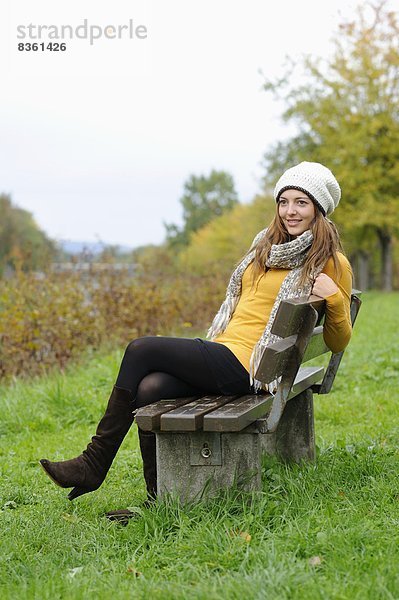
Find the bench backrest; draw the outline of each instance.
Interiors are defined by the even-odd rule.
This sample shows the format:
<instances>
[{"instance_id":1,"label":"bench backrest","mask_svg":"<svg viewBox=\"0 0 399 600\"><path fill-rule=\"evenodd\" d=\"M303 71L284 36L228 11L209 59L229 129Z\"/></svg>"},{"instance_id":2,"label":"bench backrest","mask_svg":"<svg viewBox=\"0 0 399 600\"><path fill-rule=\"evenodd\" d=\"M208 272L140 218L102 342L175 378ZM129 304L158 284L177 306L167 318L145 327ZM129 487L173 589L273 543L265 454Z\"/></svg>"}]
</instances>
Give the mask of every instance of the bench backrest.
<instances>
[{"instance_id":1,"label":"bench backrest","mask_svg":"<svg viewBox=\"0 0 399 600\"><path fill-rule=\"evenodd\" d=\"M267 419L267 431L274 431L278 424L301 365L314 358L330 351L324 342L322 322L324 318L325 302L318 297L312 296L308 299L297 299L281 301L271 333L283 338L265 349L256 374L256 379L266 383L280 379L275 391L272 408ZM312 387L318 393L326 393L330 391L344 351L332 355L321 384ZM351 320L353 326L360 307L359 292L353 291L351 298Z\"/></svg>"}]
</instances>

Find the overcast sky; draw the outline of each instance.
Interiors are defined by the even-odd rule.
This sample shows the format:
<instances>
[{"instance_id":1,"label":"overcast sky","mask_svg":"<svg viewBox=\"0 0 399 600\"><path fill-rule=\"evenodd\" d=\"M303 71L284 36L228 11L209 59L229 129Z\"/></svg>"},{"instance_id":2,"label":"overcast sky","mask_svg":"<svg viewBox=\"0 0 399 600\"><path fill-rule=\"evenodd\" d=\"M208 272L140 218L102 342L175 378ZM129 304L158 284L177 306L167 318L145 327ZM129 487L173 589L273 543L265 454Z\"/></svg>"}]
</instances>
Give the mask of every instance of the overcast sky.
<instances>
[{"instance_id":1,"label":"overcast sky","mask_svg":"<svg viewBox=\"0 0 399 600\"><path fill-rule=\"evenodd\" d=\"M3 0L0 30L2 79L0 122L1 137L0 192L10 193L15 204L32 212L38 224L53 238L102 242L133 246L164 241L164 222L181 223L180 197L189 174L207 174L212 168L227 170L233 175L241 201L249 202L260 189L262 155L277 139L286 138L294 132L279 120L284 107L263 91L260 70L270 77L282 76L285 55L297 58L306 53L325 57L332 53L331 38L342 18L352 15L357 2L342 0L273 0L112 0L98 0L61 3L50 0ZM90 39L65 39L66 51L17 51L18 42L48 42L44 32L42 40L17 39L17 27L38 26L85 25L108 27L109 39L104 36L90 44ZM110 39L119 32L122 37Z\"/></svg>"}]
</instances>

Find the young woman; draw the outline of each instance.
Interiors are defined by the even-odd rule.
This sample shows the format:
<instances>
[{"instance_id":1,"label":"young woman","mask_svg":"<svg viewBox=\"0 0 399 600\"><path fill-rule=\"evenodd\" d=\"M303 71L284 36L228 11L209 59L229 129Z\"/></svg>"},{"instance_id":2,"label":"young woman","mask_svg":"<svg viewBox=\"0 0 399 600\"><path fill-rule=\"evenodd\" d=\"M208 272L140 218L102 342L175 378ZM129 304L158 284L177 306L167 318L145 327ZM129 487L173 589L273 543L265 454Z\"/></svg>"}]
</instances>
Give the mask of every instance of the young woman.
<instances>
[{"instance_id":1,"label":"young woman","mask_svg":"<svg viewBox=\"0 0 399 600\"><path fill-rule=\"evenodd\" d=\"M164 337L145 337L134 340L127 346L117 379L104 414L90 443L79 457L61 462L39 461L47 474L59 487L73 488L67 497L72 500L83 494L96 490L102 483L123 440L132 424L137 409L160 399L209 394L245 394L260 390L262 386L255 378L256 370L265 347L277 338L270 333L280 300L314 294L326 300L324 335L327 346L335 353L345 348L352 334L349 308L352 285L352 268L342 252L337 230L328 217L339 203L341 192L339 185L331 171L319 163L303 162L285 171L275 186L276 214L270 226L256 236L250 249L231 276L225 299L214 319L208 334L212 341ZM138 430L148 497L156 497L155 435ZM125 517L130 511L117 511L107 516L117 519L121 512Z\"/></svg>"}]
</instances>

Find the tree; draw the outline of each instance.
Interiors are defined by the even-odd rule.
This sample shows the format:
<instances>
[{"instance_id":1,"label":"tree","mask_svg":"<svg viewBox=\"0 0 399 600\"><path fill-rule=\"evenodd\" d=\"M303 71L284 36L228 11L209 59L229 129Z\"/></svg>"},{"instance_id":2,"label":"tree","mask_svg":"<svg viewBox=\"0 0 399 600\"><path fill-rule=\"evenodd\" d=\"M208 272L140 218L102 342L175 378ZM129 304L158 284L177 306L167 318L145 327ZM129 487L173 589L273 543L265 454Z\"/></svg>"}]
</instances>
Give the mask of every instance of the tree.
<instances>
[{"instance_id":1,"label":"tree","mask_svg":"<svg viewBox=\"0 0 399 600\"><path fill-rule=\"evenodd\" d=\"M212 274L224 281L231 273L235 262L239 261L246 252L258 232L269 224L275 213L275 200L271 197L257 196L251 203L238 204L230 211L214 219L200 230L192 235L190 244L179 253L176 267L183 271L201 275Z\"/></svg>"},{"instance_id":2,"label":"tree","mask_svg":"<svg viewBox=\"0 0 399 600\"><path fill-rule=\"evenodd\" d=\"M381 285L384 290L392 290L392 243L399 230L398 214L399 164L399 51L398 40L399 30L397 14L385 8L386 2L358 6L356 21L343 23L335 39L333 56L324 64L319 60L307 58L303 60L304 78L302 85L293 88L289 86L289 73L279 82L266 81L265 89L285 98L288 105L283 117L286 121L293 120L297 122L300 133L289 141L279 143L265 155L266 187L286 168L302 160L312 160L324 163L330 167L340 182L343 192L343 200L333 217L346 233L362 241L362 253L370 240L369 252L374 241L379 240L381 260Z\"/></svg>"},{"instance_id":3,"label":"tree","mask_svg":"<svg viewBox=\"0 0 399 600\"><path fill-rule=\"evenodd\" d=\"M216 217L229 210L238 203L238 198L236 193L232 176L224 171L220 171L212 170L208 177L201 175L199 176L191 175L184 185L184 194L180 201L183 207L183 225L180 229L177 225L171 224L165 224L167 232L167 241L169 246L179 249L188 245L192 234L197 231Z\"/></svg>"},{"instance_id":4,"label":"tree","mask_svg":"<svg viewBox=\"0 0 399 600\"><path fill-rule=\"evenodd\" d=\"M4 194L0 196L0 212L1 216L0 225L0 276L6 267L14 269L19 268L26 270L42 268L47 265L56 252L55 245L40 229L35 222L31 213L12 205L11 198Z\"/></svg>"}]
</instances>

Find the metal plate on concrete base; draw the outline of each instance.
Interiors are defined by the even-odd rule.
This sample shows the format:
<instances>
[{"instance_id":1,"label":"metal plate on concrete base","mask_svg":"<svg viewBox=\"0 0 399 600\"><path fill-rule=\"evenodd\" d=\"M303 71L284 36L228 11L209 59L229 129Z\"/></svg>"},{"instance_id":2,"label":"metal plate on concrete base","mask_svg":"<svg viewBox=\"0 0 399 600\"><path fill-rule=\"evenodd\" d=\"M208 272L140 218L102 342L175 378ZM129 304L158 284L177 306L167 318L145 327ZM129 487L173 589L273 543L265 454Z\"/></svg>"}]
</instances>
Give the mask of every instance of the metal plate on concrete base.
<instances>
[{"instance_id":1,"label":"metal plate on concrete base","mask_svg":"<svg viewBox=\"0 0 399 600\"><path fill-rule=\"evenodd\" d=\"M198 432L190 436L190 464L193 466L197 466L222 465L221 438L221 434L208 432Z\"/></svg>"}]
</instances>

